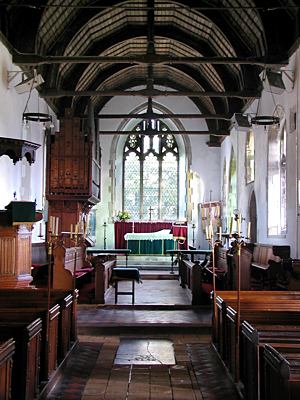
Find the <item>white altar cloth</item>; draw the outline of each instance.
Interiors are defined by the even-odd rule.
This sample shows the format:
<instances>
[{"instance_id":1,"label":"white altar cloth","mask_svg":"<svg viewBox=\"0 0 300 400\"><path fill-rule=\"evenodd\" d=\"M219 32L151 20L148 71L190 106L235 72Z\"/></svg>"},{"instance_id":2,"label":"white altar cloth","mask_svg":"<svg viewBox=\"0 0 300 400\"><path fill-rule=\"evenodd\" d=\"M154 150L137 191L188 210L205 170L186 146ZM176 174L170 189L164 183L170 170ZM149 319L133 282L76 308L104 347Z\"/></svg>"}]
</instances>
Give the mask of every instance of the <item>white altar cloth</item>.
<instances>
[{"instance_id":1,"label":"white altar cloth","mask_svg":"<svg viewBox=\"0 0 300 400\"><path fill-rule=\"evenodd\" d=\"M129 240L151 240L149 241L158 240L173 240L173 234L171 234L169 229L165 229L155 232L141 233L137 233L131 232L133 233L127 233L124 235L124 239L128 241Z\"/></svg>"}]
</instances>

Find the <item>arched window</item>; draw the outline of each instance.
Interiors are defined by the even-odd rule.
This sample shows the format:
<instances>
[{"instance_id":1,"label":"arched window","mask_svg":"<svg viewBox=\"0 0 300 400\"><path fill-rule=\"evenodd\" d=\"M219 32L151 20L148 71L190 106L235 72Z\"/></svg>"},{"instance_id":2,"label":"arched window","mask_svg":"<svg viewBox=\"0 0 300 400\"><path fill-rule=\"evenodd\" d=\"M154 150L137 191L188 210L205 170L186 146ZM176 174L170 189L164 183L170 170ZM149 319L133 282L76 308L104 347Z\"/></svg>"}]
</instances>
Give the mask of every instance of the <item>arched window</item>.
<instances>
[{"instance_id":1,"label":"arched window","mask_svg":"<svg viewBox=\"0 0 300 400\"><path fill-rule=\"evenodd\" d=\"M284 236L287 230L286 223L286 180L287 176L286 167L286 126L283 119L279 127L275 126L270 126L268 133L268 235L273 236Z\"/></svg>"},{"instance_id":2,"label":"arched window","mask_svg":"<svg viewBox=\"0 0 300 400\"><path fill-rule=\"evenodd\" d=\"M160 133L147 134L144 130L143 122L137 125L131 134L129 134L125 143L123 153L123 210L129 211L134 219L148 220L151 214L151 219L168 220L176 220L178 217L178 176L179 160L178 147L174 136L168 132L168 128L163 122L159 121Z\"/></svg>"},{"instance_id":3,"label":"arched window","mask_svg":"<svg viewBox=\"0 0 300 400\"><path fill-rule=\"evenodd\" d=\"M228 217L232 217L234 209L238 208L237 207L237 182L236 159L234 151L232 146L231 151L231 155L229 169L229 181L228 196L228 200L227 207Z\"/></svg>"}]
</instances>

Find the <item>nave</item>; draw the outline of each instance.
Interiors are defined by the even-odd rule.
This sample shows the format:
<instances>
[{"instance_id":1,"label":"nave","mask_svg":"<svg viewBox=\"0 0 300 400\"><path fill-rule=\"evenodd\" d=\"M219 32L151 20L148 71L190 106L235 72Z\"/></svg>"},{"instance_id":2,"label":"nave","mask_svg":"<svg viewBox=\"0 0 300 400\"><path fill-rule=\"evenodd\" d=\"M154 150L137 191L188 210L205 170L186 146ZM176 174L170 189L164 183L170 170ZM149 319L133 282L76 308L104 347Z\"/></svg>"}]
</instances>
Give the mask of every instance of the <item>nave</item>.
<instances>
[{"instance_id":1,"label":"nave","mask_svg":"<svg viewBox=\"0 0 300 400\"><path fill-rule=\"evenodd\" d=\"M113 297L103 306L81 304L78 308L78 325L79 343L69 358L59 379L53 390L41 398L49 400L61 399L90 400L132 400L136 399L167 400L207 400L211 399L234 400L238 398L235 388L211 344L211 306L191 307L185 289L181 288L176 279L164 280L147 279L143 277L143 284L137 286L136 304L132 307L129 296L121 296L119 304L113 305ZM168 295L169 303L165 302Z\"/></svg>"}]
</instances>

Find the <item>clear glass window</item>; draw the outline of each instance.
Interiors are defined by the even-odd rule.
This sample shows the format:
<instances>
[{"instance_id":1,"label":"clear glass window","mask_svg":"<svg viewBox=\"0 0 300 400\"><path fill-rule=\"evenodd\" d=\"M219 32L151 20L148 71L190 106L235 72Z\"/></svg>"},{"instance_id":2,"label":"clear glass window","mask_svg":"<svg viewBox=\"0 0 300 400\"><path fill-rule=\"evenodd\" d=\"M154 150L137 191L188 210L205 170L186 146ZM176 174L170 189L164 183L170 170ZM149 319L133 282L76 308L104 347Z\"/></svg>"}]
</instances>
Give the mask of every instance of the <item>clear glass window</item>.
<instances>
[{"instance_id":1,"label":"clear glass window","mask_svg":"<svg viewBox=\"0 0 300 400\"><path fill-rule=\"evenodd\" d=\"M150 210L151 209L151 219L172 220L176 220L178 217L178 180L179 156L178 147L174 136L168 132L168 128L162 121L156 126L160 128L161 133L149 134L144 130L146 126L143 122L136 126L125 142L123 154L123 209L130 212L134 219L149 220Z\"/></svg>"}]
</instances>

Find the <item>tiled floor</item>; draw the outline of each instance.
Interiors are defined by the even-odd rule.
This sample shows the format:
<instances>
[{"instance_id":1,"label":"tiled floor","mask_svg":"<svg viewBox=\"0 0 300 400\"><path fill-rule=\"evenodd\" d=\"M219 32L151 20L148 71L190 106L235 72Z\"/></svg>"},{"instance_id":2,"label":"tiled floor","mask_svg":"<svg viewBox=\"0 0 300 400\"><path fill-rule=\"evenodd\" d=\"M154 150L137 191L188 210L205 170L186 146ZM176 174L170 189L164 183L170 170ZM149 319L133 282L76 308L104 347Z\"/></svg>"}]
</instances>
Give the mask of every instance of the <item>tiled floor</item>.
<instances>
[{"instance_id":1,"label":"tiled floor","mask_svg":"<svg viewBox=\"0 0 300 400\"><path fill-rule=\"evenodd\" d=\"M210 343L211 313L210 307L190 307L186 289L182 289L177 280L145 280L142 285L137 285L137 300L135 306L128 305L132 302L125 297L120 304L114 305L113 295L107 305L78 305L78 324L79 342L77 347L70 356L61 379L47 397L47 400L219 400L234 400L238 399L235 389Z\"/></svg>"},{"instance_id":2,"label":"tiled floor","mask_svg":"<svg viewBox=\"0 0 300 400\"><path fill-rule=\"evenodd\" d=\"M157 304L183 304L187 305L192 303L188 294L188 289L181 288L179 281L175 279L165 280L167 279L162 280L144 279L143 277L142 284L135 283L135 304L142 304L146 305ZM118 304L131 304L132 298L128 295L118 296ZM126 291L131 290L131 282L124 281L119 283L119 290L123 290ZM114 294L114 290L112 287L106 300L106 304L114 304L115 300Z\"/></svg>"},{"instance_id":3,"label":"tiled floor","mask_svg":"<svg viewBox=\"0 0 300 400\"><path fill-rule=\"evenodd\" d=\"M173 343L176 365L147 365L135 365L131 363L121 365L114 362L120 343L124 338L117 335L113 336L80 336L81 353L88 346L85 357L78 358L78 354L74 353L69 362L63 380L57 384L53 391L46 399L51 400L137 400L237 400L238 398L233 385L228 379L222 365L210 345L210 337L203 335L171 335L167 337L159 338ZM139 336L137 340L148 342L148 337ZM83 371L78 381L78 371ZM98 355L95 359L95 353L98 349ZM134 337L128 338L134 342ZM89 377L85 378L88 372ZM137 354L141 353L137 349Z\"/></svg>"}]
</instances>

